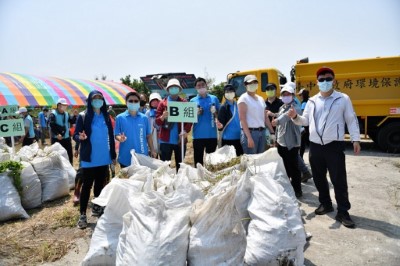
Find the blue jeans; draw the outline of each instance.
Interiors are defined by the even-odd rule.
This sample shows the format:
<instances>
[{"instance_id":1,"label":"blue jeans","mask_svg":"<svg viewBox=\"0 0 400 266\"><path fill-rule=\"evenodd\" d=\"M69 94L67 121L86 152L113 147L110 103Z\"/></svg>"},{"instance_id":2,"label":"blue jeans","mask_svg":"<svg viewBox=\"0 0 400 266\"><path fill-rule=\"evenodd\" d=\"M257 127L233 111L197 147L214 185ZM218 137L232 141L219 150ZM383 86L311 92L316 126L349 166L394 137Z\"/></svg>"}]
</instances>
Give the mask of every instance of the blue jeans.
<instances>
[{"instance_id":1,"label":"blue jeans","mask_svg":"<svg viewBox=\"0 0 400 266\"><path fill-rule=\"evenodd\" d=\"M260 131L258 130L250 130L250 133L254 143L254 147L252 148L248 148L248 141L246 136L243 131L242 129L241 134L241 139L240 139L244 154L256 154L263 153L265 150L266 142L265 129Z\"/></svg>"}]
</instances>

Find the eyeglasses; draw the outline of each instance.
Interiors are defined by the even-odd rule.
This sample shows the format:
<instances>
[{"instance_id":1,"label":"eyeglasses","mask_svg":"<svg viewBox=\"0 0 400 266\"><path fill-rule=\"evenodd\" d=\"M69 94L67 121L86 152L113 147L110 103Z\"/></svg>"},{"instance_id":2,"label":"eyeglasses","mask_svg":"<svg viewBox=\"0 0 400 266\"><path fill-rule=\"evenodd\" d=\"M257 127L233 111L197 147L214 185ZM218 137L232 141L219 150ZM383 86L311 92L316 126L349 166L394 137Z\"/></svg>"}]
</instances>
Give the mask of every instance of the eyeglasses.
<instances>
[{"instance_id":1,"label":"eyeglasses","mask_svg":"<svg viewBox=\"0 0 400 266\"><path fill-rule=\"evenodd\" d=\"M140 101L138 100L128 100L129 103L138 103Z\"/></svg>"},{"instance_id":2,"label":"eyeglasses","mask_svg":"<svg viewBox=\"0 0 400 266\"><path fill-rule=\"evenodd\" d=\"M328 81L328 82L333 80L333 77L328 77L324 78L319 78L318 81L321 82Z\"/></svg>"}]
</instances>

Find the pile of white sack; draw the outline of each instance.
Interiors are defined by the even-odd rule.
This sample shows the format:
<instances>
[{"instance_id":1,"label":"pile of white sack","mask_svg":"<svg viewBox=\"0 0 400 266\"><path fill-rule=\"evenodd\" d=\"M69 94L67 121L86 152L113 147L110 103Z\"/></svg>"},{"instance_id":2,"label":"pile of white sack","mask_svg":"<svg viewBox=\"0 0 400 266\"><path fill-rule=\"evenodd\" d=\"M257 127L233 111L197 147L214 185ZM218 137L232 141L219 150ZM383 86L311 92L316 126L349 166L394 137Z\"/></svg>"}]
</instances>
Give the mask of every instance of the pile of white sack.
<instances>
[{"instance_id":1,"label":"pile of white sack","mask_svg":"<svg viewBox=\"0 0 400 266\"><path fill-rule=\"evenodd\" d=\"M298 204L285 170L283 162L274 147L262 154L242 156L240 164L216 173L209 172L199 164L197 169L183 163L177 174L169 167L169 163L132 153L132 165L122 170L130 179L114 178L93 202L106 207L104 213L99 219L92 237L89 250L81 265L263 265L303 265L304 260L303 249L306 242L306 238ZM205 156L207 161L221 163L229 161L235 153L233 146L225 147Z\"/></svg>"},{"instance_id":2,"label":"pile of white sack","mask_svg":"<svg viewBox=\"0 0 400 266\"><path fill-rule=\"evenodd\" d=\"M69 190L75 187L74 186L76 171L70 163L66 151L58 142L41 150L36 142L29 146L22 147L16 154L12 154L12 150L4 143L4 139L0 137L0 163L9 160L21 162L23 166L21 173L21 178L23 190L21 197L18 193L12 181L7 172L0 174L0 222L18 218L30 218L25 210L36 208L41 206L43 202L54 200L69 194Z\"/></svg>"}]
</instances>

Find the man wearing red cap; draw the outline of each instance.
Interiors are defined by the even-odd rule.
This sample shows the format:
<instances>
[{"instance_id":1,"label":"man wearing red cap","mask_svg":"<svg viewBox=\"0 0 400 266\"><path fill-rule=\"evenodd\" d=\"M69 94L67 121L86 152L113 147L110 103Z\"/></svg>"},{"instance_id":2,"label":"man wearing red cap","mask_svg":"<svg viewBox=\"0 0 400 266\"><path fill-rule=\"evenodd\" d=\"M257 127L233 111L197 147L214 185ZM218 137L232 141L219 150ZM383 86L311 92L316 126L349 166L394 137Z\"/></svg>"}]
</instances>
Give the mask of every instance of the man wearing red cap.
<instances>
[{"instance_id":1,"label":"man wearing red cap","mask_svg":"<svg viewBox=\"0 0 400 266\"><path fill-rule=\"evenodd\" d=\"M350 134L355 154L359 154L361 149L360 144L360 132L357 118L354 112L350 98L345 94L334 90L333 86L335 82L335 75L333 69L326 67L321 67L316 74L320 92L308 100L303 115L298 115L295 109L291 108L288 114L297 125L309 126L310 136L310 143L309 158L314 178L314 182L319 193L320 206L315 210L315 214L322 215L334 211L329 191L329 186L326 174L328 170L334 189L338 212L335 218L345 226L351 228L356 227L348 212L351 206L348 196L347 178L344 152L345 148L344 137L346 124Z\"/></svg>"}]
</instances>

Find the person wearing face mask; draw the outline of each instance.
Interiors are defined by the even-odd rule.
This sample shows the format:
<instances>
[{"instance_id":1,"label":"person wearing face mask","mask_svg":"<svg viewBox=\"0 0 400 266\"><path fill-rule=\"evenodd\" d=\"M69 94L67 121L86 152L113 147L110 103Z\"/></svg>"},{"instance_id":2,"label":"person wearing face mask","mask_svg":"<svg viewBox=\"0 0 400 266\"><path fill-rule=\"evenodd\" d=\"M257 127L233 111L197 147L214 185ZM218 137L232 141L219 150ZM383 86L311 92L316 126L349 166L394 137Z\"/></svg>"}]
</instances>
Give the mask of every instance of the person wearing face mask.
<instances>
[{"instance_id":1,"label":"person wearing face mask","mask_svg":"<svg viewBox=\"0 0 400 266\"><path fill-rule=\"evenodd\" d=\"M318 85L320 92L309 99L301 116L296 110L290 109L288 114L297 125L309 126L310 138L309 159L311 166L315 185L319 193L320 206L315 210L315 214L319 215L323 215L334 211L329 189L329 185L326 174L329 170L329 175L333 185L337 204L337 214L335 218L346 227L353 228L355 225L348 212L351 206L348 195L347 177L344 152L345 148L344 136L346 124L352 141L354 153L357 155L361 152L360 141L360 133L358 121L349 96L343 93L334 90L335 80L335 75L333 69L326 67L321 67L316 73Z\"/></svg>"},{"instance_id":2,"label":"person wearing face mask","mask_svg":"<svg viewBox=\"0 0 400 266\"><path fill-rule=\"evenodd\" d=\"M244 85L246 88L247 92L242 94L239 99L238 102L239 117L241 126L241 142L243 150L245 154L256 154L265 152L266 140L265 126L267 126L271 133L274 131L265 111L266 105L264 99L256 93L258 86L258 82L256 76L252 75L247 75L244 79Z\"/></svg>"},{"instance_id":3,"label":"person wearing face mask","mask_svg":"<svg viewBox=\"0 0 400 266\"><path fill-rule=\"evenodd\" d=\"M206 80L200 77L196 79L194 84L197 91L198 95L190 100L190 102L194 102L198 107L198 122L193 124L193 130L192 134L193 138L194 162L196 168L198 162L203 165L204 152L209 153L215 152L217 145L217 128L215 122L218 112L220 105L219 101L217 97L208 93L207 88Z\"/></svg>"},{"instance_id":4,"label":"person wearing face mask","mask_svg":"<svg viewBox=\"0 0 400 266\"><path fill-rule=\"evenodd\" d=\"M140 95L140 105L139 112L143 114L146 114L147 110L147 106L146 105L148 101L148 100L147 96L143 93L138 94Z\"/></svg>"},{"instance_id":5,"label":"person wearing face mask","mask_svg":"<svg viewBox=\"0 0 400 266\"><path fill-rule=\"evenodd\" d=\"M25 130L25 135L21 137L20 141L22 144L22 146L28 146L35 142L35 137L33 120L31 116L28 113L28 111L26 107L21 107L16 113L22 116Z\"/></svg>"},{"instance_id":6,"label":"person wearing face mask","mask_svg":"<svg viewBox=\"0 0 400 266\"><path fill-rule=\"evenodd\" d=\"M240 142L240 123L238 109L236 101L234 100L235 96L235 88L229 84L224 86L224 96L226 100L224 104L222 104L218 113L217 127L220 132L221 130L220 137L221 141L219 146L229 145L233 145L236 151L236 155L239 156L243 154L243 149Z\"/></svg>"},{"instance_id":7,"label":"person wearing face mask","mask_svg":"<svg viewBox=\"0 0 400 266\"><path fill-rule=\"evenodd\" d=\"M80 201L80 214L78 224L78 228L83 229L87 227L87 223L86 212L90 196L91 189L94 183L94 197L98 197L103 189L108 173L110 164L115 164L116 157L114 135L110 117L107 111L107 107L101 92L95 90L89 93L87 104L87 109L79 114L78 117L74 134L74 140L80 143L80 147L79 152L81 161L80 165L82 173L81 179L82 185L79 201ZM103 212L104 208L94 204L92 208L92 216L100 216Z\"/></svg>"},{"instance_id":8,"label":"person wearing face mask","mask_svg":"<svg viewBox=\"0 0 400 266\"><path fill-rule=\"evenodd\" d=\"M160 127L155 123L156 115L156 111L158 106L162 99L159 93L155 92L150 94L149 100L149 104L150 108L146 113L146 117L147 117L151 126L151 134L154 147L154 150L157 155L156 158L158 158L160 152L159 147L159 141L158 137L160 129Z\"/></svg>"},{"instance_id":9,"label":"person wearing face mask","mask_svg":"<svg viewBox=\"0 0 400 266\"><path fill-rule=\"evenodd\" d=\"M156 157L156 153L153 147L153 141L151 137L151 127L149 121L146 116L140 112L140 95L136 92L130 92L125 96L126 102L127 110L116 117L116 124L114 132L116 141L117 139L120 143L118 161L123 169L131 164L131 155L130 151L134 149L136 153L148 156L150 151L151 157Z\"/></svg>"},{"instance_id":10,"label":"person wearing face mask","mask_svg":"<svg viewBox=\"0 0 400 266\"><path fill-rule=\"evenodd\" d=\"M70 127L69 123L70 119L67 110L66 112L68 104L65 98L59 98L57 102L57 108L50 113L49 120L49 125L51 133L51 144L58 142L64 147L67 152L71 165L73 165L73 155L71 139L70 134Z\"/></svg>"},{"instance_id":11,"label":"person wearing face mask","mask_svg":"<svg viewBox=\"0 0 400 266\"><path fill-rule=\"evenodd\" d=\"M187 136L191 129L191 123L184 123L184 130L185 131L181 132L181 123L168 122L168 112L167 107L169 102L173 101L186 102L186 99L179 97L179 93L183 90L178 79L173 78L169 80L165 89L169 94L169 95L160 102L157 108L156 113L156 118L155 122L160 128L159 138L160 146L160 159L164 161L170 161L172 157L172 153L174 153L176 171L178 171L182 161L181 146L181 140L183 136L184 142L184 155L186 150Z\"/></svg>"},{"instance_id":12,"label":"person wearing face mask","mask_svg":"<svg viewBox=\"0 0 400 266\"><path fill-rule=\"evenodd\" d=\"M268 83L265 88L267 97L266 102L265 100L266 106L266 114L271 122L275 116L276 117L277 117L279 110L279 109L283 104L282 100L276 96L277 87L275 83ZM276 128L274 127L273 126L274 132L269 132L269 134L267 134L268 143L270 146L274 146L276 138L275 135Z\"/></svg>"},{"instance_id":13,"label":"person wearing face mask","mask_svg":"<svg viewBox=\"0 0 400 266\"><path fill-rule=\"evenodd\" d=\"M295 124L287 114L287 113L290 108L294 108L301 112L300 106L296 104L295 99L294 101L295 91L291 86L285 85L281 90L281 99L283 104L280 108L276 118L272 120L272 125L276 127L276 135L277 149L280 156L282 157L287 174L291 181L292 186L295 192L296 197L302 197L301 178L301 174L298 165L298 161L300 142L300 131L301 127Z\"/></svg>"}]
</instances>

